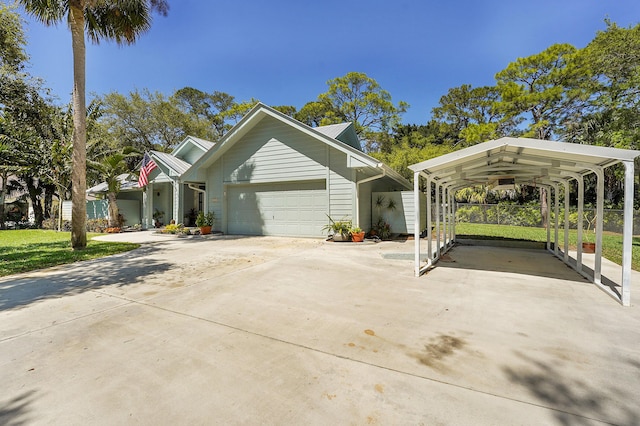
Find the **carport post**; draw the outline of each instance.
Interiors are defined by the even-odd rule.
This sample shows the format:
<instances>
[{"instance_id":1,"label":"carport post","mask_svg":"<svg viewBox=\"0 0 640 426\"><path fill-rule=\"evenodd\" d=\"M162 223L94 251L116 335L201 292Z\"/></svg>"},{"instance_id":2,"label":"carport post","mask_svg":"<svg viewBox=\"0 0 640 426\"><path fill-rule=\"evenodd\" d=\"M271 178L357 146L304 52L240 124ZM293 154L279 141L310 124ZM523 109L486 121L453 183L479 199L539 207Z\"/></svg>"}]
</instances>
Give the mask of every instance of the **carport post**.
<instances>
[{"instance_id":1,"label":"carport post","mask_svg":"<svg viewBox=\"0 0 640 426\"><path fill-rule=\"evenodd\" d=\"M414 172L414 213L414 263L414 273L415 277L420 277L420 250L421 252L420 243L420 209L419 186L420 172Z\"/></svg>"},{"instance_id":2,"label":"carport post","mask_svg":"<svg viewBox=\"0 0 640 426\"><path fill-rule=\"evenodd\" d=\"M634 187L634 161L624 161L625 170L624 205L623 246L622 275L622 302L623 306L630 306L631 265L632 255L633 223Z\"/></svg>"},{"instance_id":3,"label":"carport post","mask_svg":"<svg viewBox=\"0 0 640 426\"><path fill-rule=\"evenodd\" d=\"M447 189L446 185L442 185L442 191L441 195L442 199L442 217L443 245L443 249L442 253L446 252L447 242Z\"/></svg>"},{"instance_id":4,"label":"carport post","mask_svg":"<svg viewBox=\"0 0 640 426\"><path fill-rule=\"evenodd\" d=\"M426 181L427 216L426 222L428 241L427 251L429 262L433 259L432 234L432 196L431 192L432 182L432 176L428 174Z\"/></svg>"},{"instance_id":5,"label":"carport post","mask_svg":"<svg viewBox=\"0 0 640 426\"><path fill-rule=\"evenodd\" d=\"M564 219L564 259L565 263L568 263L569 257L569 220L570 198L570 185L568 180L564 180L563 184L565 189L564 197L564 206L565 210Z\"/></svg>"},{"instance_id":6,"label":"carport post","mask_svg":"<svg viewBox=\"0 0 640 426\"><path fill-rule=\"evenodd\" d=\"M439 258L440 254L440 194L440 185L436 180L435 185L436 217L436 247L435 258Z\"/></svg>"},{"instance_id":7,"label":"carport post","mask_svg":"<svg viewBox=\"0 0 640 426\"><path fill-rule=\"evenodd\" d=\"M577 238L577 243L576 270L582 274L582 243L584 219L584 177L581 175L576 178L578 186L578 215Z\"/></svg>"},{"instance_id":8,"label":"carport post","mask_svg":"<svg viewBox=\"0 0 640 426\"><path fill-rule=\"evenodd\" d=\"M594 167L594 170L597 176L597 189L596 222L596 236L595 240L596 244L595 256L594 279L594 283L601 284L602 254L602 244L603 222L604 187L604 172L602 167Z\"/></svg>"},{"instance_id":9,"label":"carport post","mask_svg":"<svg viewBox=\"0 0 640 426\"><path fill-rule=\"evenodd\" d=\"M551 234L551 225L550 221L551 217L551 186L546 186L547 207L546 216L546 221L547 239L546 246L547 250L550 250Z\"/></svg>"},{"instance_id":10,"label":"carport post","mask_svg":"<svg viewBox=\"0 0 640 426\"><path fill-rule=\"evenodd\" d=\"M558 193L559 188L557 183L553 184L555 199L555 206L554 211L555 221L554 226L555 224L554 235L554 252L557 257L559 253L558 242L559 244L559 191Z\"/></svg>"},{"instance_id":11,"label":"carport post","mask_svg":"<svg viewBox=\"0 0 640 426\"><path fill-rule=\"evenodd\" d=\"M455 194L456 190L454 188L452 195L452 238L454 242L456 238L456 222L455 218L456 218L457 205L455 199Z\"/></svg>"}]
</instances>

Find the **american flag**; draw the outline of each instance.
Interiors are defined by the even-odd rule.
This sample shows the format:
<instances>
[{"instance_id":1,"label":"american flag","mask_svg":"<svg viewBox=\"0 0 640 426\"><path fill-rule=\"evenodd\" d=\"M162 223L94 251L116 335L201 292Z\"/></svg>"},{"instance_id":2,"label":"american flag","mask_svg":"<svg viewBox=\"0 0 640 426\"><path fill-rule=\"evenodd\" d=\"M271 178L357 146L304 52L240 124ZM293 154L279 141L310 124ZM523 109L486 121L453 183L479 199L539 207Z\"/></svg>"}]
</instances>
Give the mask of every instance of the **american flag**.
<instances>
[{"instance_id":1,"label":"american flag","mask_svg":"<svg viewBox=\"0 0 640 426\"><path fill-rule=\"evenodd\" d=\"M145 153L142 162L140 170L138 184L140 188L145 187L148 183L148 176L151 172L153 170L158 167L154 161L148 153Z\"/></svg>"}]
</instances>

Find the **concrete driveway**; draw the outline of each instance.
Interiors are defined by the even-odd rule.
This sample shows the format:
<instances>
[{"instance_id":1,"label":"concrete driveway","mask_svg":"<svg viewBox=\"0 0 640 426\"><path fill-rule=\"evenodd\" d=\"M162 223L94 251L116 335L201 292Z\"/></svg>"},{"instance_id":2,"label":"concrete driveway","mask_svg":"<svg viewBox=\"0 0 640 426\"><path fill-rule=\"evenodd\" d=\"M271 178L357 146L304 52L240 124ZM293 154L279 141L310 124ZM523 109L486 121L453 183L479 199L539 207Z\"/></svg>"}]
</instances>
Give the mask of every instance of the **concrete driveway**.
<instances>
[{"instance_id":1,"label":"concrete driveway","mask_svg":"<svg viewBox=\"0 0 640 426\"><path fill-rule=\"evenodd\" d=\"M357 424L538 424L640 424L640 311L636 305L624 308L544 251L459 246L451 250L432 272L418 279L412 277L412 241L373 244L328 243L311 239L221 237L184 239L141 233L107 237L145 240L142 248L112 257L0 279L0 424Z\"/></svg>"}]
</instances>

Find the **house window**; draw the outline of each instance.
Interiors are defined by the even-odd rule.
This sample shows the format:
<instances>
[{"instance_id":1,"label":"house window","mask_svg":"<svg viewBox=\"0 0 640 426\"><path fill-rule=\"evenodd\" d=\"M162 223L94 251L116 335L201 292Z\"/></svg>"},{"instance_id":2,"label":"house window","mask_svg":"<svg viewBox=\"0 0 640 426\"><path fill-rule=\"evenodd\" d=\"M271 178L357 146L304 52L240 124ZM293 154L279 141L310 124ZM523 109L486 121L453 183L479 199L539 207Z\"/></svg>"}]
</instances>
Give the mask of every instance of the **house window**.
<instances>
[{"instance_id":1,"label":"house window","mask_svg":"<svg viewBox=\"0 0 640 426\"><path fill-rule=\"evenodd\" d=\"M204 195L202 192L198 192L198 211L204 211L203 206L204 199Z\"/></svg>"}]
</instances>

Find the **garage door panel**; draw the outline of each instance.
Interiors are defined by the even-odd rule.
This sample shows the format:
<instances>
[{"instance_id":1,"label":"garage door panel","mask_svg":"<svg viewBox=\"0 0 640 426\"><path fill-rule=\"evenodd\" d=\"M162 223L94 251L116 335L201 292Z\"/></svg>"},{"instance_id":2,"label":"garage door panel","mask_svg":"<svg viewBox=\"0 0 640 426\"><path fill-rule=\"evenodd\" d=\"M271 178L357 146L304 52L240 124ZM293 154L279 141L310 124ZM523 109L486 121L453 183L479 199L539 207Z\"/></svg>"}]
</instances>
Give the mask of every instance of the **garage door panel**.
<instances>
[{"instance_id":1,"label":"garage door panel","mask_svg":"<svg viewBox=\"0 0 640 426\"><path fill-rule=\"evenodd\" d=\"M310 182L285 184L253 185L230 187L228 191L228 233L233 234L300 236L324 236L322 229L327 220L325 213L328 207L325 181Z\"/></svg>"}]
</instances>

